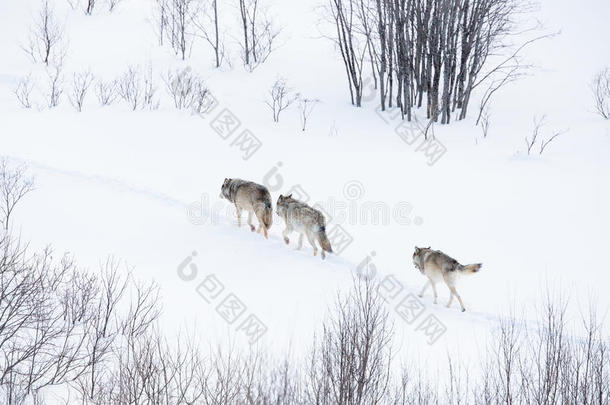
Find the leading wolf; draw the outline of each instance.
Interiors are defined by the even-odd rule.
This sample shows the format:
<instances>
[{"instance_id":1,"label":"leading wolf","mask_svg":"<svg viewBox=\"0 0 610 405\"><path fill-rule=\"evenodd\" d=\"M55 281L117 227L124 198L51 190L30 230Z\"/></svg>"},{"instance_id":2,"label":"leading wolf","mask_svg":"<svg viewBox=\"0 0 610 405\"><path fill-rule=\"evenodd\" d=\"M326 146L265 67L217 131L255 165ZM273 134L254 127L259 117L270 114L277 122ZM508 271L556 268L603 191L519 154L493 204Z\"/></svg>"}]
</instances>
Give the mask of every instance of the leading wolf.
<instances>
[{"instance_id":1,"label":"leading wolf","mask_svg":"<svg viewBox=\"0 0 610 405\"><path fill-rule=\"evenodd\" d=\"M436 283L442 279L448 287L451 294L447 307L450 307L455 296L458 299L463 313L466 310L461 298L456 289L455 285L458 278L463 275L475 273L479 271L482 266L481 263L466 265L461 265L454 259L440 251L429 248L422 248L416 247L413 256L413 262L416 268L423 274L428 277L428 281L424 286L419 296L422 297L429 284L431 285L434 293L434 303L437 304L437 296Z\"/></svg>"},{"instance_id":2,"label":"leading wolf","mask_svg":"<svg viewBox=\"0 0 610 405\"><path fill-rule=\"evenodd\" d=\"M326 227L325 218L321 212L296 199L292 198L292 194L286 196L280 195L277 201L276 208L277 214L285 220L286 227L282 234L287 245L289 242L288 234L294 230L300 233L297 250L302 247L303 235L305 235L314 250L314 256L317 256L317 251L316 240L322 248L321 255L323 260L325 257L325 252L332 253L332 248L325 231Z\"/></svg>"},{"instance_id":3,"label":"leading wolf","mask_svg":"<svg viewBox=\"0 0 610 405\"><path fill-rule=\"evenodd\" d=\"M241 211L244 210L248 211L248 222L252 232L256 229L252 222L252 216L255 214L259 222L258 233L263 230L265 238L268 238L268 230L272 224L272 207L271 196L267 188L256 183L240 179L235 179L225 178L221 190L220 197L226 199L234 204L237 212L238 226L241 226Z\"/></svg>"}]
</instances>

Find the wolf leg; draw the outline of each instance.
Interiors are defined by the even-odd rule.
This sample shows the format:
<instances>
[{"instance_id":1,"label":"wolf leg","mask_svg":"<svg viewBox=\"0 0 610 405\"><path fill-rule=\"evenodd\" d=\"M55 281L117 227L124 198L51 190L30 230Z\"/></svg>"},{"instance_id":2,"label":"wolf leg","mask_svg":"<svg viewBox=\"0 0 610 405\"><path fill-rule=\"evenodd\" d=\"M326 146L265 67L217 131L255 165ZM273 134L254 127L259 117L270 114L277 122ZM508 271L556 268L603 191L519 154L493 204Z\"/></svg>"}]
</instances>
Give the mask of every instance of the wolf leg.
<instances>
[{"instance_id":1,"label":"wolf leg","mask_svg":"<svg viewBox=\"0 0 610 405\"><path fill-rule=\"evenodd\" d=\"M241 227L241 211L237 204L235 204L237 220L238 222L238 227Z\"/></svg>"},{"instance_id":2,"label":"wolf leg","mask_svg":"<svg viewBox=\"0 0 610 405\"><path fill-rule=\"evenodd\" d=\"M430 284L430 281L427 281L423 287L421 291L418 295L420 298L423 297L424 294L427 288Z\"/></svg>"},{"instance_id":3,"label":"wolf leg","mask_svg":"<svg viewBox=\"0 0 610 405\"><path fill-rule=\"evenodd\" d=\"M306 235L309 242L313 248L314 252L314 256L318 255L317 254L317 247L314 240L310 234L311 233L307 232Z\"/></svg>"},{"instance_id":4,"label":"wolf leg","mask_svg":"<svg viewBox=\"0 0 610 405\"><path fill-rule=\"evenodd\" d=\"M460 304L462 311L462 312L466 311L464 305L460 296L457 292L456 288L453 286L451 286L449 287L452 293L452 298L453 296L457 297L458 300Z\"/></svg>"},{"instance_id":5,"label":"wolf leg","mask_svg":"<svg viewBox=\"0 0 610 405\"><path fill-rule=\"evenodd\" d=\"M248 223L252 232L256 231L255 230L255 226L252 223L252 214L253 214L251 210L249 210L248 213Z\"/></svg>"},{"instance_id":6,"label":"wolf leg","mask_svg":"<svg viewBox=\"0 0 610 405\"><path fill-rule=\"evenodd\" d=\"M430 279L430 283L432 287L434 296L434 304L437 304L438 298L438 296L435 282L431 280Z\"/></svg>"},{"instance_id":7,"label":"wolf leg","mask_svg":"<svg viewBox=\"0 0 610 405\"><path fill-rule=\"evenodd\" d=\"M267 228L264 223L263 217L259 210L255 212L255 213L259 222L259 226L257 232L258 233L260 233L262 229L265 237L266 238L268 238L268 235Z\"/></svg>"},{"instance_id":8,"label":"wolf leg","mask_svg":"<svg viewBox=\"0 0 610 405\"><path fill-rule=\"evenodd\" d=\"M321 258L324 260L326 258L326 254L324 249L324 245L323 244L321 239L320 241L321 236L320 233L317 233L316 235L316 239L318 242L321 248Z\"/></svg>"},{"instance_id":9,"label":"wolf leg","mask_svg":"<svg viewBox=\"0 0 610 405\"><path fill-rule=\"evenodd\" d=\"M294 250L300 250L302 248L303 240L303 234L301 233L299 237L298 245L296 249Z\"/></svg>"},{"instance_id":10,"label":"wolf leg","mask_svg":"<svg viewBox=\"0 0 610 405\"><path fill-rule=\"evenodd\" d=\"M285 243L288 245L290 241L288 237L288 235L291 231L291 229L287 226L283 232L282 233Z\"/></svg>"},{"instance_id":11,"label":"wolf leg","mask_svg":"<svg viewBox=\"0 0 610 405\"><path fill-rule=\"evenodd\" d=\"M446 306L448 308L450 308L453 302L454 296L453 292L451 290L450 294L450 298L449 301Z\"/></svg>"}]
</instances>

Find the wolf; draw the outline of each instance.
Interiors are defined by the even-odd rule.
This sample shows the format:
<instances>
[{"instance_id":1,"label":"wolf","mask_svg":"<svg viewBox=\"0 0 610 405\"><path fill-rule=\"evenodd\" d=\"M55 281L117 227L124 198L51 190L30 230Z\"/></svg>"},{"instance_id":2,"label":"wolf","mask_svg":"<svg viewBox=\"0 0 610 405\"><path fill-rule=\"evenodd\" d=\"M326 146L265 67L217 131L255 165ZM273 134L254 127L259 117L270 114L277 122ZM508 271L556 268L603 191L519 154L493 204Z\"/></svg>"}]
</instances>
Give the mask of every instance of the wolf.
<instances>
[{"instance_id":1,"label":"wolf","mask_svg":"<svg viewBox=\"0 0 610 405\"><path fill-rule=\"evenodd\" d=\"M326 257L325 252L332 253L332 248L329 240L326 234L326 222L322 213L302 202L292 198L292 194L286 196L280 195L276 204L276 211L279 216L284 219L286 226L283 235L285 243L289 244L288 234L294 230L300 233L297 250L301 249L304 235L306 236L314 251L314 256L317 256L317 251L316 240L322 248L321 254L322 260Z\"/></svg>"},{"instance_id":2,"label":"wolf","mask_svg":"<svg viewBox=\"0 0 610 405\"><path fill-rule=\"evenodd\" d=\"M442 278L449 289L451 294L447 307L449 308L456 296L461 306L462 313L466 310L460 296L455 287L456 282L459 277L463 275L475 273L481 269L482 265L481 263L466 265L461 265L453 258L438 250L432 250L430 247L424 248L415 247L413 255L413 262L416 268L423 274L429 278L419 295L421 298L429 285L431 285L434 293L434 303L437 304L437 296L436 283Z\"/></svg>"},{"instance_id":3,"label":"wolf","mask_svg":"<svg viewBox=\"0 0 610 405\"><path fill-rule=\"evenodd\" d=\"M241 210L248 210L248 224L250 225L251 231L255 231L255 227L252 223L252 216L255 214L259 222L258 233L263 230L265 238L268 238L268 231L272 224L272 203L271 196L267 188L256 183L240 179L225 178L221 188L220 198L226 199L235 205L238 222L238 226L241 226Z\"/></svg>"}]
</instances>

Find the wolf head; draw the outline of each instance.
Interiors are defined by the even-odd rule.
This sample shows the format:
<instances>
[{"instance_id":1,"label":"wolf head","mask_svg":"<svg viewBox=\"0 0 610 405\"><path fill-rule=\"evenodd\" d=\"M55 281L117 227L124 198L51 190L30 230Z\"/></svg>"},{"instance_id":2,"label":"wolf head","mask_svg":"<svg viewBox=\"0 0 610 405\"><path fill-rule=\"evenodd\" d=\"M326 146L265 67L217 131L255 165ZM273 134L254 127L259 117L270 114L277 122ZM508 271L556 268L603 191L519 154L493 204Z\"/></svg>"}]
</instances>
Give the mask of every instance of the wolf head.
<instances>
[{"instance_id":1,"label":"wolf head","mask_svg":"<svg viewBox=\"0 0 610 405\"><path fill-rule=\"evenodd\" d=\"M423 256L425 252L430 250L431 248L430 247L424 248L420 248L416 246L413 255L413 263L414 265L420 272L423 271Z\"/></svg>"},{"instance_id":2,"label":"wolf head","mask_svg":"<svg viewBox=\"0 0 610 405\"><path fill-rule=\"evenodd\" d=\"M291 194L287 196L280 195L278 198L276 205L276 209L278 214L281 215L285 211L287 206L289 202L293 200L292 198L292 194Z\"/></svg>"},{"instance_id":3,"label":"wolf head","mask_svg":"<svg viewBox=\"0 0 610 405\"><path fill-rule=\"evenodd\" d=\"M222 198L226 199L230 201L231 200L230 195L230 187L232 179L228 178L225 178L221 188L220 198L222 199Z\"/></svg>"}]
</instances>

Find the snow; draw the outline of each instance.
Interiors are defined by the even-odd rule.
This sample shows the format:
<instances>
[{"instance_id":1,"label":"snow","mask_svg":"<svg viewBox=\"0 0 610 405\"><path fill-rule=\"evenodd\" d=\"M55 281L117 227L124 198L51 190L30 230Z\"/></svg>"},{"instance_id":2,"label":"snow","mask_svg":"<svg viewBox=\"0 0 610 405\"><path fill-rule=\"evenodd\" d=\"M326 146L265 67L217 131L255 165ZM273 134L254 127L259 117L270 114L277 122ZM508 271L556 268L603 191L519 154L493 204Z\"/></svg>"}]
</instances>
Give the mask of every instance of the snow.
<instances>
[{"instance_id":1,"label":"snow","mask_svg":"<svg viewBox=\"0 0 610 405\"><path fill-rule=\"evenodd\" d=\"M315 1L277 2L271 8L283 26L282 46L252 74L244 71L237 56L232 54L233 68L212 69L210 48L195 48L189 61L179 61L167 46L159 47L151 23L151 1L125 0L114 12L85 16L56 0L70 38L65 70L67 88L73 72L90 69L96 77L115 78L131 65L152 66L161 100L160 109L131 111L122 103L99 108L92 91L81 114L74 111L65 96L59 108L23 110L12 93L20 77L31 72L43 84L44 69L30 62L17 44L24 42L36 1L0 2L0 154L13 164L27 164L37 186L20 207L14 220L23 239L36 249L51 243L58 255L68 250L83 267L96 268L108 254L124 260L140 280L155 280L161 287L164 311L162 322L169 334L184 328L197 329L208 342L222 342L231 337L246 343L237 323L227 324L214 308L195 291L207 275L215 275L225 287L218 300L233 292L247 307L245 315L255 314L269 329L259 343L282 353L290 347L297 352L307 349L338 289L350 289L355 268L370 254L380 279L393 274L405 289L389 306L421 288L425 281L412 264L413 246L433 246L466 263L483 262L482 271L463 280L457 287L469 311L461 313L456 302L447 310L448 289L439 285L439 305L433 305L430 290L423 299L426 314L434 314L448 329L438 342L430 346L421 330L395 316L401 358L414 351L425 359L459 346L461 356L474 358L512 302L527 311L539 300L547 283L569 291L574 316L593 299L603 313L609 306L607 262L610 192L610 124L593 113L588 85L595 71L610 63L608 3L592 0L575 6L569 1L544 1L538 13L550 28L563 30L557 37L536 43L526 54L537 67L531 75L501 91L493 103L490 135L483 140L480 127L475 127L476 103L471 104L470 119L434 129L447 151L437 163L429 166L423 153L402 141L394 131L397 122L384 123L371 101L359 109L350 106L343 68L331 42L323 36ZM262 183L266 176L284 182L280 190L272 192L273 199L298 184L317 202L350 202L345 193L346 184L357 187L358 199L351 200L359 213L366 202L381 202L392 209L408 204L410 224L400 224L394 218L379 226L347 219L342 225L354 239L344 252L321 261L306 243L300 252L293 250L298 236L293 233L290 247L283 244L281 219L275 216L269 240L233 223L231 206L217 197L224 177L239 177ZM206 118L175 110L160 79L168 70L189 65L203 76L220 105ZM321 100L312 113L306 132L301 131L296 108L289 109L275 125L264 102L270 85L281 75L295 91ZM216 134L210 124L223 107L229 109L263 144L248 161L232 143ZM555 130L568 129L541 155L526 156L524 137L531 135L533 116L548 115L543 137ZM196 280L183 281L176 269L195 250ZM216 214L208 218L206 209L189 218L188 210L207 203Z\"/></svg>"}]
</instances>

